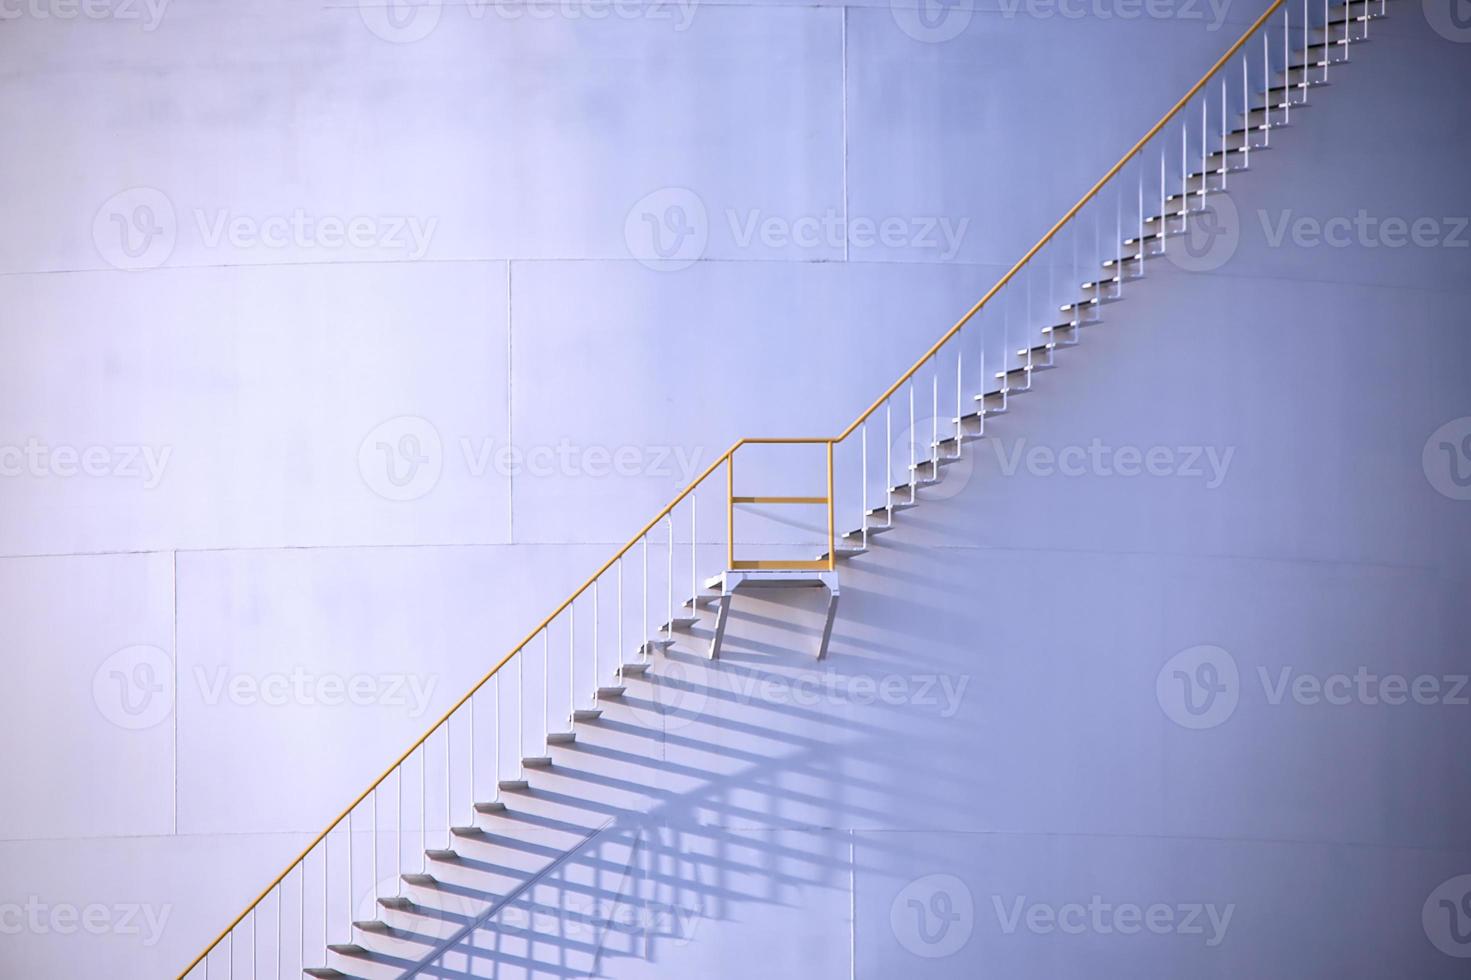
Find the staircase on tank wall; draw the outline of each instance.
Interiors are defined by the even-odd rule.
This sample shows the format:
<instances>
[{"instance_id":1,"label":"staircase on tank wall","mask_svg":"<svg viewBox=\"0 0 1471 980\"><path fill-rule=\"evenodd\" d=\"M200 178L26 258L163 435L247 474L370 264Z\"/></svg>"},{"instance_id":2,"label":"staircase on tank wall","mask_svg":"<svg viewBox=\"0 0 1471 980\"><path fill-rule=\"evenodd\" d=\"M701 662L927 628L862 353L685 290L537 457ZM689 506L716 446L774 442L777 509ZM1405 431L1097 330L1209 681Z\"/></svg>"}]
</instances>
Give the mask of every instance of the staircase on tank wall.
<instances>
[{"instance_id":1,"label":"staircase on tank wall","mask_svg":"<svg viewBox=\"0 0 1471 980\"><path fill-rule=\"evenodd\" d=\"M531 951L483 953L455 971L436 966L478 932L495 932L499 915L528 902L584 848L661 806L661 793L614 777L618 761L660 725L645 707L664 663L677 655L719 658L733 596L755 589L813 587L827 593L815 656L826 657L838 609L840 565L875 552L875 541L915 507L996 418L1014 412L1013 398L1032 392L1036 374L1059 367L1059 351L1078 346L1106 307L1132 295L1148 266L1213 226L1212 200L1250 168L1254 155L1272 148L1272 132L1294 125L1387 10L1387 1L1295 5L1278 0L1031 251L850 427L834 439L743 439L720 457L500 662L370 786L179 975L184 977L306 975L323 979L496 975L497 956L534 967ZM827 547L813 559L736 560L734 518L737 505L822 505L827 513ZM773 443L826 446L827 494L802 497L736 496L735 455L741 448ZM726 568L701 578L694 493L725 468ZM559 972L586 976L610 950L583 943ZM836 485L838 452L846 452L859 487ZM910 433L908 453L898 452L891 438L896 412ZM917 397L935 412L921 444L915 410ZM689 514L688 566L674 527ZM882 423L882 450L870 455L868 428ZM515 710L502 711L503 686L513 674ZM1028 317L1039 293L1056 315ZM948 408L953 383L955 412L941 421L941 384ZM855 527L839 535L836 522L851 510ZM515 763L501 772L508 749Z\"/></svg>"}]
</instances>

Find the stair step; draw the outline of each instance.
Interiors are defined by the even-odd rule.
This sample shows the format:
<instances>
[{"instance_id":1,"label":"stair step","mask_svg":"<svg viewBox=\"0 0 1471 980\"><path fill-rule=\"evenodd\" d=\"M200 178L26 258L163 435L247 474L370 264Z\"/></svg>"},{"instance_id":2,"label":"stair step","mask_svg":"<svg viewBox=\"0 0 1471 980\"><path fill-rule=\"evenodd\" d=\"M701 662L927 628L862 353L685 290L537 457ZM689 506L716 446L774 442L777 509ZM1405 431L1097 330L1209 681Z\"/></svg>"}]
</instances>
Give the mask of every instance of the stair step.
<instances>
[{"instance_id":1,"label":"stair step","mask_svg":"<svg viewBox=\"0 0 1471 980\"><path fill-rule=\"evenodd\" d=\"M424 851L426 855L430 860L439 861L458 861L460 856L457 852L451 849L443 848L435 848Z\"/></svg>"},{"instance_id":2,"label":"stair step","mask_svg":"<svg viewBox=\"0 0 1471 980\"><path fill-rule=\"evenodd\" d=\"M648 664L638 663L622 664L617 671L618 676L623 677L641 677L645 675L648 669Z\"/></svg>"},{"instance_id":3,"label":"stair step","mask_svg":"<svg viewBox=\"0 0 1471 980\"><path fill-rule=\"evenodd\" d=\"M939 482L937 479L927 478L920 478L914 481L914 486L919 489L935 485ZM910 491L910 484L907 482L890 488L892 493L908 496Z\"/></svg>"},{"instance_id":4,"label":"stair step","mask_svg":"<svg viewBox=\"0 0 1471 980\"><path fill-rule=\"evenodd\" d=\"M398 911L410 911L416 907L412 900L402 896L384 896L377 899L377 904L383 908Z\"/></svg>"},{"instance_id":5,"label":"stair step","mask_svg":"<svg viewBox=\"0 0 1471 980\"><path fill-rule=\"evenodd\" d=\"M473 826L451 827L452 836L466 838L478 838L484 836L484 832L481 828Z\"/></svg>"},{"instance_id":6,"label":"stair step","mask_svg":"<svg viewBox=\"0 0 1471 980\"><path fill-rule=\"evenodd\" d=\"M498 801L491 801L474 804L474 808L477 813L486 814L485 815L503 813L506 809L505 803Z\"/></svg>"},{"instance_id":7,"label":"stair step","mask_svg":"<svg viewBox=\"0 0 1471 980\"><path fill-rule=\"evenodd\" d=\"M1266 89L1266 94L1270 96L1275 93L1287 93L1291 91L1327 86L1329 83L1320 79L1303 81L1274 85Z\"/></svg>"},{"instance_id":8,"label":"stair step","mask_svg":"<svg viewBox=\"0 0 1471 980\"><path fill-rule=\"evenodd\" d=\"M895 501L887 505L871 509L867 511L865 516L869 518L879 519L883 519L887 518L890 512L898 513L918 506L917 503L911 503L906 501L902 502Z\"/></svg>"},{"instance_id":9,"label":"stair step","mask_svg":"<svg viewBox=\"0 0 1471 980\"><path fill-rule=\"evenodd\" d=\"M573 720L579 722L594 721L601 717L602 713L601 709L576 709L573 713Z\"/></svg>"},{"instance_id":10,"label":"stair step","mask_svg":"<svg viewBox=\"0 0 1471 980\"><path fill-rule=\"evenodd\" d=\"M687 630L698 622L698 618L692 617L682 617L676 616L673 620L661 625L660 631L667 634L673 631L678 631Z\"/></svg>"},{"instance_id":11,"label":"stair step","mask_svg":"<svg viewBox=\"0 0 1471 980\"><path fill-rule=\"evenodd\" d=\"M368 950L364 947L355 943L342 943L340 944L329 944L327 947L328 951L340 955L352 957L365 957L370 955Z\"/></svg>"},{"instance_id":12,"label":"stair step","mask_svg":"<svg viewBox=\"0 0 1471 980\"><path fill-rule=\"evenodd\" d=\"M522 758L521 762L523 767L528 768L548 768L552 765L553 759L549 756L527 756Z\"/></svg>"},{"instance_id":13,"label":"stair step","mask_svg":"<svg viewBox=\"0 0 1471 980\"><path fill-rule=\"evenodd\" d=\"M334 968L324 967L310 967L303 970L305 975L322 980L348 980L348 975Z\"/></svg>"},{"instance_id":14,"label":"stair step","mask_svg":"<svg viewBox=\"0 0 1471 980\"><path fill-rule=\"evenodd\" d=\"M507 779L498 781L498 788L502 791L517 792L526 791L529 787L529 781L525 779Z\"/></svg>"},{"instance_id":15,"label":"stair step","mask_svg":"<svg viewBox=\"0 0 1471 980\"><path fill-rule=\"evenodd\" d=\"M854 547L838 545L835 550L837 560L841 561L850 559L867 553L867 549L862 547ZM829 552L825 551L817 556L815 560L822 561L829 561Z\"/></svg>"},{"instance_id":16,"label":"stair step","mask_svg":"<svg viewBox=\"0 0 1471 980\"><path fill-rule=\"evenodd\" d=\"M381 920L356 920L352 923L354 928L361 931L377 934L387 934L393 931L389 925Z\"/></svg>"},{"instance_id":17,"label":"stair step","mask_svg":"<svg viewBox=\"0 0 1471 980\"><path fill-rule=\"evenodd\" d=\"M438 880L428 873L410 873L402 875L402 880L409 885L420 887L428 887L437 888L439 884Z\"/></svg>"},{"instance_id":18,"label":"stair step","mask_svg":"<svg viewBox=\"0 0 1471 980\"><path fill-rule=\"evenodd\" d=\"M1007 384L1006 391L1011 395L1026 393L1030 390L1030 381L1029 377L1032 369L1026 366L1021 366L1002 372L997 372L994 377ZM1008 383L1014 379L1026 379L1027 383L1021 387L1013 387Z\"/></svg>"},{"instance_id":19,"label":"stair step","mask_svg":"<svg viewBox=\"0 0 1471 980\"><path fill-rule=\"evenodd\" d=\"M657 651L661 652L674 644L674 640L661 638L646 641L640 647L638 653L643 656L652 656Z\"/></svg>"},{"instance_id":20,"label":"stair step","mask_svg":"<svg viewBox=\"0 0 1471 980\"><path fill-rule=\"evenodd\" d=\"M546 735L546 741L548 745L565 745L574 743L576 739L576 732L557 732Z\"/></svg>"},{"instance_id":21,"label":"stair step","mask_svg":"<svg viewBox=\"0 0 1471 980\"><path fill-rule=\"evenodd\" d=\"M598 700L606 700L615 699L623 697L626 692L626 688L622 686L599 686L596 691L596 696Z\"/></svg>"},{"instance_id":22,"label":"stair step","mask_svg":"<svg viewBox=\"0 0 1471 980\"><path fill-rule=\"evenodd\" d=\"M876 525L867 528L867 536L870 538L893 530L895 526ZM864 529L856 529L844 533L841 537L842 540L847 541L863 540L864 536Z\"/></svg>"},{"instance_id":23,"label":"stair step","mask_svg":"<svg viewBox=\"0 0 1471 980\"><path fill-rule=\"evenodd\" d=\"M1267 153L1272 148L1268 146L1251 146L1247 143L1246 146L1238 146L1228 147L1224 150L1215 150L1205 158L1212 161L1219 156L1249 156L1253 153Z\"/></svg>"},{"instance_id":24,"label":"stair step","mask_svg":"<svg viewBox=\"0 0 1471 980\"><path fill-rule=\"evenodd\" d=\"M707 608L718 602L721 598L720 594L716 593L714 594L703 594L687 599L682 603L682 607L687 609L694 608Z\"/></svg>"}]
</instances>

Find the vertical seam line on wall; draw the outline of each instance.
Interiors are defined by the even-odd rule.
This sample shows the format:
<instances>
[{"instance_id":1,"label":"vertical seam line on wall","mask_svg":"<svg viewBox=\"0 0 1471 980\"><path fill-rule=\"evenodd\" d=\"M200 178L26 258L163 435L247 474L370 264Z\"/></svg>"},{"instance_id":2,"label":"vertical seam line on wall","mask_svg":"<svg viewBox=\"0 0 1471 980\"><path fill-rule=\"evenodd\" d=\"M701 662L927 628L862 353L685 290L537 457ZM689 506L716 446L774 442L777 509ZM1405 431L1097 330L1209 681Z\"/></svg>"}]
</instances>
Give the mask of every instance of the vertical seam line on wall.
<instances>
[{"instance_id":1,"label":"vertical seam line on wall","mask_svg":"<svg viewBox=\"0 0 1471 980\"><path fill-rule=\"evenodd\" d=\"M849 903L850 923L850 980L856 980L856 829L850 829L850 858L849 881L850 899Z\"/></svg>"},{"instance_id":2,"label":"vertical seam line on wall","mask_svg":"<svg viewBox=\"0 0 1471 980\"><path fill-rule=\"evenodd\" d=\"M178 817L179 807L178 772L179 742L179 726L178 721L180 701L178 633L178 550L173 550L172 555L172 636L171 640L174 680L172 714L173 718L172 773L172 824L173 834L177 835L179 831Z\"/></svg>"},{"instance_id":3,"label":"vertical seam line on wall","mask_svg":"<svg viewBox=\"0 0 1471 980\"><path fill-rule=\"evenodd\" d=\"M842 171L842 201L844 225L843 261L849 261L850 256L848 166L848 50L848 9L845 4L841 8L841 53Z\"/></svg>"},{"instance_id":4,"label":"vertical seam line on wall","mask_svg":"<svg viewBox=\"0 0 1471 980\"><path fill-rule=\"evenodd\" d=\"M507 338L506 390L507 440L508 445L514 445L513 424L513 384L514 372L513 359L512 276L512 260L506 259L506 316ZM507 531L508 543L514 544L514 473L513 468L508 467Z\"/></svg>"}]
</instances>

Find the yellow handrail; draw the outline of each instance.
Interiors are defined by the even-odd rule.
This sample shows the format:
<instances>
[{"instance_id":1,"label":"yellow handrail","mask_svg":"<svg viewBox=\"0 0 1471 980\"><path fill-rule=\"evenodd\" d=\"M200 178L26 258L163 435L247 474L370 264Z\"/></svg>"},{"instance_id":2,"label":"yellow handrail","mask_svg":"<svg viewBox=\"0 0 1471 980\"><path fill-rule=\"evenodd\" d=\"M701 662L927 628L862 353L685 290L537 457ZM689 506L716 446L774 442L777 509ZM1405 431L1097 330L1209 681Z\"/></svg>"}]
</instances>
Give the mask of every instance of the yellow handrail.
<instances>
[{"instance_id":1,"label":"yellow handrail","mask_svg":"<svg viewBox=\"0 0 1471 980\"><path fill-rule=\"evenodd\" d=\"M827 493L829 552L825 565L832 567L835 561L832 447L845 440L948 342L1068 224L1208 83L1286 1L1275 0L1243 34L1140 140L976 303L896 381L836 437L785 438L777 437L741 438L717 458L669 502L625 544L519 642L394 761L285 867L237 917L177 976L182 980L226 939L349 815L505 666L680 503L724 463L730 463L735 452L744 445L767 444L827 444ZM732 466L727 466L727 494L729 503Z\"/></svg>"},{"instance_id":2,"label":"yellow handrail","mask_svg":"<svg viewBox=\"0 0 1471 980\"><path fill-rule=\"evenodd\" d=\"M1162 130L1267 21L1284 4L1285 0L1275 0L1247 30L1155 125L1022 257L1009 271L897 380L847 427L834 441L844 440L882 405L981 310L1044 247L1057 235L1140 150Z\"/></svg>"}]
</instances>

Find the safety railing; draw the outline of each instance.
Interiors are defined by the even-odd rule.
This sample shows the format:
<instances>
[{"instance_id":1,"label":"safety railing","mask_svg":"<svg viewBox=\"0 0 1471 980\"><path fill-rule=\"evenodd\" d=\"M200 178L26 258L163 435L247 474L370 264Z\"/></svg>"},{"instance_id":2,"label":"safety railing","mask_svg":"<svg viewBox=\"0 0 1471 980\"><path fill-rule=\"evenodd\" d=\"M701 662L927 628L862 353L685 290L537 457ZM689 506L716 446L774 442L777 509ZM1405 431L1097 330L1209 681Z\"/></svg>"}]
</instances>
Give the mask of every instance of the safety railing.
<instances>
[{"instance_id":1,"label":"safety railing","mask_svg":"<svg viewBox=\"0 0 1471 980\"><path fill-rule=\"evenodd\" d=\"M835 438L742 439L727 449L506 654L311 841L179 975L232 975L238 963L257 976L262 960L275 960L269 975L301 973L334 939L351 940L355 922L377 919L456 837L456 815L495 811L499 794L524 775L530 744L547 753L584 713L595 711L602 681L672 642L675 631L691 622L700 604L701 516L721 510L699 500L717 495L724 506L726 568L832 569L846 547L854 553L961 453L967 441L983 436L987 417L1006 410L1009 398L1029 388L1033 372L1050 366L1056 348L1076 345L1101 306L1122 296L1150 261L1172 253L1186 269L1203 263L1186 234L1216 220L1206 205L1297 112L1384 8L1384 0L1340 4L1275 0L1149 131L919 359ZM827 550L814 559L736 557L736 508L750 503L825 507ZM744 445L764 444L823 446L827 492L804 495L736 494L736 454ZM851 516L853 529L839 538L835 528ZM724 465L724 489L710 480Z\"/></svg>"}]
</instances>

